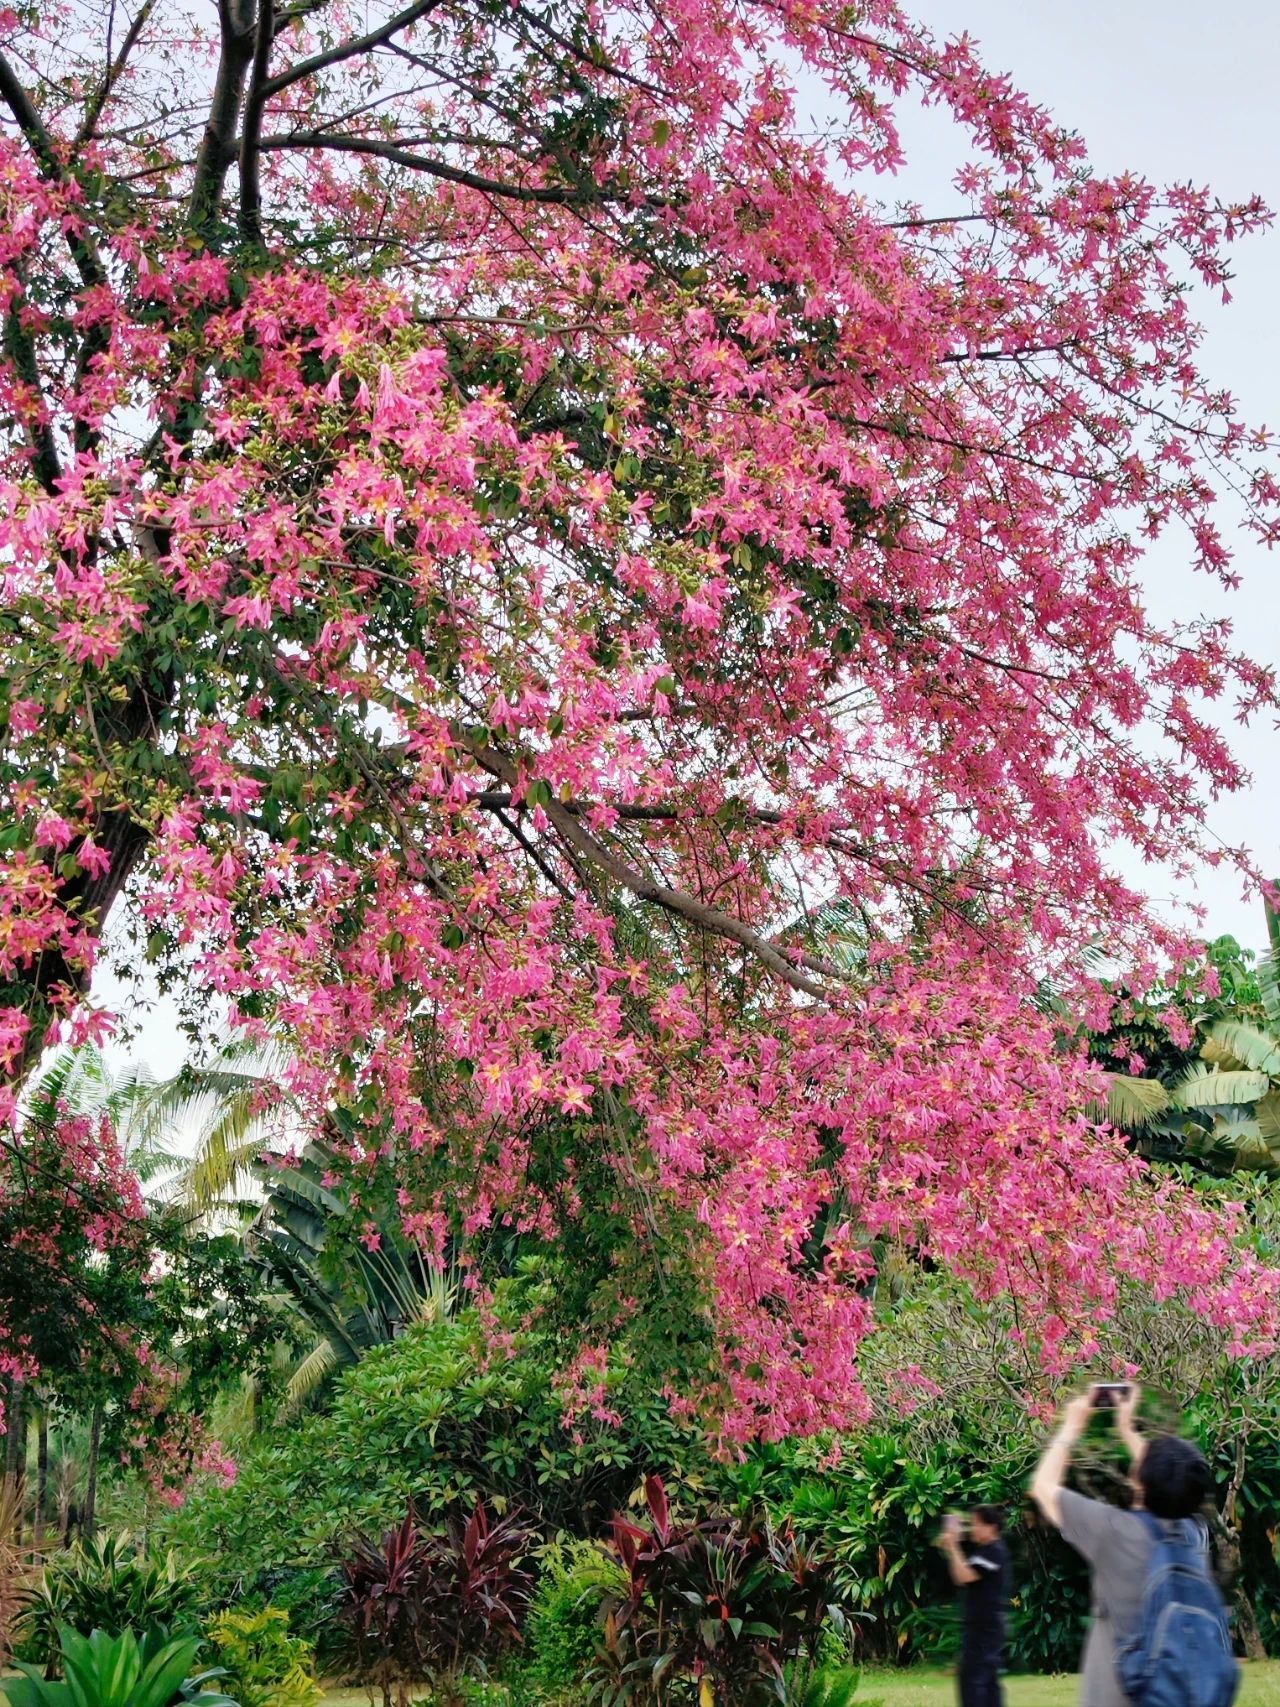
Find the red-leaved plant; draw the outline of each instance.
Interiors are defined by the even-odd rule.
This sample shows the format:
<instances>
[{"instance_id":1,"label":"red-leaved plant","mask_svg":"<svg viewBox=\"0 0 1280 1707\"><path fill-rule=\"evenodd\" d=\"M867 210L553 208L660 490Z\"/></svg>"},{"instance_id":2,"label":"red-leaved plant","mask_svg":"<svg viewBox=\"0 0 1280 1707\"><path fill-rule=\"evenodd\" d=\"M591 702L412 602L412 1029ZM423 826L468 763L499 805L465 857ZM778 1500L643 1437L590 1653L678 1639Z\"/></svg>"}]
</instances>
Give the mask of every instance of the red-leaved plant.
<instances>
[{"instance_id":1,"label":"red-leaved plant","mask_svg":"<svg viewBox=\"0 0 1280 1707\"><path fill-rule=\"evenodd\" d=\"M606 1611L604 1645L589 1681L593 1700L603 1707L620 1707L621 1702L664 1704L689 1678L697 1681L699 1707L759 1707L802 1697L824 1625L846 1627L824 1558L798 1544L788 1527L776 1531L765 1516L718 1514L687 1525L673 1522L662 1479L652 1475L645 1484L648 1527L615 1517L609 1543L628 1575L627 1593Z\"/></svg>"},{"instance_id":2,"label":"red-leaved plant","mask_svg":"<svg viewBox=\"0 0 1280 1707\"><path fill-rule=\"evenodd\" d=\"M345 1610L362 1676L381 1688L383 1707L392 1707L393 1685L398 1707L407 1702L406 1683L429 1677L435 1698L444 1707L463 1701L459 1679L473 1671L485 1672L489 1663L518 1640L532 1579L520 1562L531 1536L514 1512L494 1521L479 1499L468 1517L450 1516L442 1532L422 1533L411 1507L401 1524L377 1541L357 1535L341 1565L346 1588Z\"/></svg>"}]
</instances>

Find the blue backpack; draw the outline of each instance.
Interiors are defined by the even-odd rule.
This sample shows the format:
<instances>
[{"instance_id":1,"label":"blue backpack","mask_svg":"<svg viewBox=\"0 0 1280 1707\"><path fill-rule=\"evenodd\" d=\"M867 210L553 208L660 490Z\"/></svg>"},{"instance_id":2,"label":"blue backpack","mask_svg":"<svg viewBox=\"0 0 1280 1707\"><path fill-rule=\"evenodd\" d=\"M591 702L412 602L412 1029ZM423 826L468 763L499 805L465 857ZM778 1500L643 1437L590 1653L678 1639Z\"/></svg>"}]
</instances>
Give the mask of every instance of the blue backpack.
<instances>
[{"instance_id":1,"label":"blue backpack","mask_svg":"<svg viewBox=\"0 0 1280 1707\"><path fill-rule=\"evenodd\" d=\"M1154 1545L1146 1571L1141 1609L1136 1627L1116 1648L1116 1669L1123 1691L1137 1707L1231 1707L1240 1684L1240 1670L1232 1652L1226 1610L1209 1568L1207 1536L1194 1520L1181 1520L1172 1536L1149 1512L1139 1513L1153 1534Z\"/></svg>"}]
</instances>

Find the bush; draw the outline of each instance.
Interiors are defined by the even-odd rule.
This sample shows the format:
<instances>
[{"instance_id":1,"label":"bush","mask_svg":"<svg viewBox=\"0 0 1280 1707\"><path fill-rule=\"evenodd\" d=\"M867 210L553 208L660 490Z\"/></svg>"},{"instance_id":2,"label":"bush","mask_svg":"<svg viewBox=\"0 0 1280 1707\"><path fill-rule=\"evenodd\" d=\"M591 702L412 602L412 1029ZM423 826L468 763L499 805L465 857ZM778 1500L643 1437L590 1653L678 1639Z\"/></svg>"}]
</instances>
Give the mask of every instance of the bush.
<instances>
[{"instance_id":1,"label":"bush","mask_svg":"<svg viewBox=\"0 0 1280 1707\"><path fill-rule=\"evenodd\" d=\"M718 1514L689 1525L674 1521L660 1477L646 1480L647 1528L615 1518L610 1544L627 1575L625 1592L608 1612L605 1643L589 1676L590 1698L605 1707L631 1702L667 1703L687 1682L697 1681L699 1699L751 1707L805 1698L825 1630L844 1627L844 1617L832 1601L833 1585L826 1559L797 1542L787 1527L775 1531L766 1518L754 1513L738 1518Z\"/></svg>"},{"instance_id":2,"label":"bush","mask_svg":"<svg viewBox=\"0 0 1280 1707\"><path fill-rule=\"evenodd\" d=\"M289 1634L289 1613L282 1609L270 1606L260 1609L232 1609L212 1617L205 1629L218 1663L226 1672L224 1686L239 1702L241 1707L306 1707L319 1700L321 1692L315 1678L313 1645L301 1637Z\"/></svg>"},{"instance_id":3,"label":"bush","mask_svg":"<svg viewBox=\"0 0 1280 1707\"><path fill-rule=\"evenodd\" d=\"M594 1543L579 1542L560 1545L544 1554L525 1629L526 1675L531 1682L551 1697L579 1689L597 1654L602 1635L601 1602L608 1596L619 1600L626 1590L626 1576L618 1561Z\"/></svg>"},{"instance_id":4,"label":"bush","mask_svg":"<svg viewBox=\"0 0 1280 1707\"><path fill-rule=\"evenodd\" d=\"M180 1564L171 1550L161 1560L144 1555L124 1533L84 1542L53 1558L45 1568L31 1599L17 1620L21 1656L40 1664L57 1666L60 1628L68 1627L87 1637L96 1629L115 1637L130 1629L140 1631L156 1626L179 1628L196 1627L199 1586L195 1564Z\"/></svg>"},{"instance_id":5,"label":"bush","mask_svg":"<svg viewBox=\"0 0 1280 1707\"><path fill-rule=\"evenodd\" d=\"M341 1566L346 1589L343 1612L353 1634L362 1675L380 1687L385 1707L390 1707L392 1684L425 1675L432 1680L435 1698L445 1707L461 1707L467 1696L462 1680L470 1673L485 1673L518 1639L532 1581L520 1562L531 1537L511 1513L494 1523L479 1500L465 1520L453 1515L441 1533L425 1534L417 1529L412 1511L379 1541L357 1536Z\"/></svg>"},{"instance_id":6,"label":"bush","mask_svg":"<svg viewBox=\"0 0 1280 1707\"><path fill-rule=\"evenodd\" d=\"M1008 1660L1013 1669L1050 1672L1076 1669L1088 1599L1087 1571L1077 1553L1030 1514L1019 1518L1033 1461L1034 1445L1010 1427L1006 1445L972 1439L914 1447L905 1426L901 1436L872 1434L848 1444L842 1461L831 1465L824 1440L756 1450L742 1467L726 1473L726 1488L740 1497L761 1498L779 1521L790 1520L798 1532L830 1555L838 1597L847 1610L861 1615L864 1653L882 1663L897 1664L919 1658L945 1662L954 1656L960 1635L956 1594L934 1542L944 1512L988 1501L1005 1505L1014 1515L1008 1538L1014 1567Z\"/></svg>"},{"instance_id":7,"label":"bush","mask_svg":"<svg viewBox=\"0 0 1280 1707\"><path fill-rule=\"evenodd\" d=\"M205 1487L161 1523L166 1542L208 1559L200 1575L203 1610L259 1601L289 1607L295 1627L315 1637L322 1664L332 1660L340 1633L334 1615L335 1580L329 1567L342 1536L355 1529L379 1535L412 1507L428 1522L482 1497L496 1510L520 1506L543 1534L592 1534L626 1500L647 1466L693 1478L704 1462L691 1434L672 1423L664 1401L623 1368L608 1375L609 1402L626 1420L617 1428L585 1418L567 1424L551 1378L561 1349L532 1334L517 1335L511 1358L489 1359L478 1320L464 1312L458 1319L412 1327L391 1345L373 1350L337 1380L329 1410L306 1417L288 1430L268 1429L245 1449L234 1485Z\"/></svg>"},{"instance_id":8,"label":"bush","mask_svg":"<svg viewBox=\"0 0 1280 1707\"><path fill-rule=\"evenodd\" d=\"M162 1627L154 1627L139 1638L132 1629L114 1637L99 1629L87 1638L68 1628L60 1632L59 1659L70 1683L44 1681L34 1666L24 1666L22 1678L5 1680L3 1687L10 1707L71 1707L75 1702L100 1707L239 1707L233 1698L208 1687L222 1675L216 1669L188 1676L201 1641L197 1634L172 1638Z\"/></svg>"}]
</instances>

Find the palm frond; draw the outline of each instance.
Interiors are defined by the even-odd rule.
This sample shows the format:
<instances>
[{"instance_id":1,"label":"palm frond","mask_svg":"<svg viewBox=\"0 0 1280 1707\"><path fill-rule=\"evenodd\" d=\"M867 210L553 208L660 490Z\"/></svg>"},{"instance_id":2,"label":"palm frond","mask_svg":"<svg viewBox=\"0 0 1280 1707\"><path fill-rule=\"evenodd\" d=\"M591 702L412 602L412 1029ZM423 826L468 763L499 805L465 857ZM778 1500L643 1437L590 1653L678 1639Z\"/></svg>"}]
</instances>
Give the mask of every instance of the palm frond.
<instances>
[{"instance_id":1,"label":"palm frond","mask_svg":"<svg viewBox=\"0 0 1280 1707\"><path fill-rule=\"evenodd\" d=\"M301 1360L289 1378L286 1389L289 1409L295 1409L320 1388L336 1370L345 1365L350 1360L343 1357L330 1339L324 1337Z\"/></svg>"},{"instance_id":2,"label":"palm frond","mask_svg":"<svg viewBox=\"0 0 1280 1707\"><path fill-rule=\"evenodd\" d=\"M1108 1081L1106 1116L1109 1123L1124 1130L1140 1131L1151 1126L1167 1112L1170 1106L1169 1094L1158 1080L1113 1073L1107 1075Z\"/></svg>"},{"instance_id":3,"label":"palm frond","mask_svg":"<svg viewBox=\"0 0 1280 1707\"><path fill-rule=\"evenodd\" d=\"M1179 1107L1189 1109L1238 1106L1259 1101L1270 1090L1270 1079L1266 1073L1258 1071L1220 1069L1199 1062L1182 1075L1169 1089L1170 1102Z\"/></svg>"}]
</instances>

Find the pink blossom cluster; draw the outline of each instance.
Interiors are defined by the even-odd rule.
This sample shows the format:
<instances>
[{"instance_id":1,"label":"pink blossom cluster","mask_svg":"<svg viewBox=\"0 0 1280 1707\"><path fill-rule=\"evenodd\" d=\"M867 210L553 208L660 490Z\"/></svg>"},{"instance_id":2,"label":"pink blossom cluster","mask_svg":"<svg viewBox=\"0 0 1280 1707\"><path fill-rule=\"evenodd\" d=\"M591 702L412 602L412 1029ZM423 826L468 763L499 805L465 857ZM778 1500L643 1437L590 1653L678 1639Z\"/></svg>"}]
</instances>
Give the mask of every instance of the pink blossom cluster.
<instances>
[{"instance_id":1,"label":"pink blossom cluster","mask_svg":"<svg viewBox=\"0 0 1280 1707\"><path fill-rule=\"evenodd\" d=\"M1269 218L1264 207L1092 172L1081 147L958 40L937 43L889 2L628 0L593 19L601 49L574 73L617 117L590 160L595 192L564 193L556 149L500 151L483 91L420 112L400 86L343 148L284 144L368 103L358 55L282 84L263 178L280 218L322 241L394 246L395 264L324 266L278 235L251 269L169 222L165 196L111 222L18 136L0 135L0 261L10 310L44 353L63 335L46 303L62 294L94 336L91 360L48 364L43 388L15 361L0 363L0 414L19 424L0 467L0 597L12 620L5 818L17 827L0 869L0 981L59 964L40 1001L65 1016L79 1011L102 924L81 902L118 876L137 920L246 1026L288 1042L290 1091L318 1131L347 1115L353 1172L394 1169L406 1229L438 1256L500 1224L555 1239L602 1158L639 1241L670 1218L687 1229L724 1370L714 1393L681 1395L728 1438L855 1425L867 1412L857 1374L876 1240L899 1241L964 1275L982 1297L1008 1293L1051 1373L1085 1353L1122 1277L1195 1305L1253 1353L1274 1343L1277 1279L1247 1252L1241 1221L1149 1177L1093 1112L1100 1086L1036 1004L1045 983L1101 1018L1084 951L1109 955L1138 990L1187 950L1110 867L1116 841L1182 868L1213 850L1205 813L1243 774L1205 705L1229 696L1240 718L1276 710L1276 684L1219 623L1156 624L1138 578L1145 541L1178 529L1207 575L1233 580L1216 497L1230 482L1255 537L1276 540L1280 505L1272 448L1200 374L1187 278L1226 287L1229 244ZM192 27L162 3L92 149L102 179L186 185L198 170L152 124L158 44ZM901 153L894 104L916 95L952 114L967 158L939 215L886 205ZM448 129L448 166L374 196L368 155L394 116ZM30 288L31 258L81 251L93 234L94 282ZM107 760L102 730L155 726L145 781ZM828 89L833 123L815 139L795 119L795 65ZM564 1377L571 1408L607 1409L600 1365L583 1351ZM0 1009L4 1060L27 1058L38 1003ZM553 1190L534 1187L533 1159L567 1122L575 1141ZM164 55L195 109L208 94L201 55ZM65 35L48 32L27 53L58 90ZM145 844L125 872L108 848L123 816ZM285 46L298 57L324 46L305 18ZM554 107L542 60L529 99Z\"/></svg>"}]
</instances>

